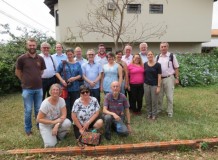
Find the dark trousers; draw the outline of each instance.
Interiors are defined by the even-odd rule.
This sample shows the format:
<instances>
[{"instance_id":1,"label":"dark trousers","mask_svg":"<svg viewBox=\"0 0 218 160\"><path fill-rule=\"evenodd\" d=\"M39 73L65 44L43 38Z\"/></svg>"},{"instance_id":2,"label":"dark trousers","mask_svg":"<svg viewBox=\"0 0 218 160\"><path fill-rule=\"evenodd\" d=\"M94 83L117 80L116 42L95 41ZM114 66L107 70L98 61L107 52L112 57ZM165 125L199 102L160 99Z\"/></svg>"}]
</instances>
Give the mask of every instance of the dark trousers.
<instances>
[{"instance_id":1,"label":"dark trousers","mask_svg":"<svg viewBox=\"0 0 218 160\"><path fill-rule=\"evenodd\" d=\"M128 98L130 106L129 109L132 110L132 107L130 102L131 100L131 90L130 92L127 88L125 91L125 96Z\"/></svg>"},{"instance_id":2,"label":"dark trousers","mask_svg":"<svg viewBox=\"0 0 218 160\"><path fill-rule=\"evenodd\" d=\"M100 104L100 88L96 88L98 89L90 89L90 96L94 97L98 100L99 106Z\"/></svg>"},{"instance_id":3,"label":"dark trousers","mask_svg":"<svg viewBox=\"0 0 218 160\"><path fill-rule=\"evenodd\" d=\"M133 112L141 112L142 105L143 99L144 89L143 84L130 84L131 95L131 99L129 99L130 101L130 105L132 108Z\"/></svg>"},{"instance_id":4,"label":"dark trousers","mask_svg":"<svg viewBox=\"0 0 218 160\"><path fill-rule=\"evenodd\" d=\"M77 99L81 96L80 95L79 91L70 91L72 92L68 92L68 98L64 101L66 102L67 114L67 118L72 121L71 114L73 105L76 99Z\"/></svg>"},{"instance_id":5,"label":"dark trousers","mask_svg":"<svg viewBox=\"0 0 218 160\"><path fill-rule=\"evenodd\" d=\"M56 77L54 76L50 78L42 78L42 82L43 92L43 99L42 99L43 101L46 97L46 94L48 98L50 96L49 91L50 88L52 84L56 83Z\"/></svg>"}]
</instances>

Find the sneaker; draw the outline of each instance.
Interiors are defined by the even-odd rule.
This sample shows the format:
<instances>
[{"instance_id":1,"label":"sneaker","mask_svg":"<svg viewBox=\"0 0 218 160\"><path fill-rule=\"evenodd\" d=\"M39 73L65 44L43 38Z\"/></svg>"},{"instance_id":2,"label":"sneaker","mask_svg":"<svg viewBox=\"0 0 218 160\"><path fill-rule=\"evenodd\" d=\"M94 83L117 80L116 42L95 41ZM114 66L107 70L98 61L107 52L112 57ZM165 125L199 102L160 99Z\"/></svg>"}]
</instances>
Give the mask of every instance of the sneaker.
<instances>
[{"instance_id":1,"label":"sneaker","mask_svg":"<svg viewBox=\"0 0 218 160\"><path fill-rule=\"evenodd\" d=\"M147 119L150 119L151 117L151 115L149 115L148 114Z\"/></svg>"},{"instance_id":2,"label":"sneaker","mask_svg":"<svg viewBox=\"0 0 218 160\"><path fill-rule=\"evenodd\" d=\"M152 120L156 120L156 116L152 116Z\"/></svg>"},{"instance_id":3,"label":"sneaker","mask_svg":"<svg viewBox=\"0 0 218 160\"><path fill-rule=\"evenodd\" d=\"M173 114L172 113L168 113L168 117L172 118L173 116Z\"/></svg>"}]
</instances>

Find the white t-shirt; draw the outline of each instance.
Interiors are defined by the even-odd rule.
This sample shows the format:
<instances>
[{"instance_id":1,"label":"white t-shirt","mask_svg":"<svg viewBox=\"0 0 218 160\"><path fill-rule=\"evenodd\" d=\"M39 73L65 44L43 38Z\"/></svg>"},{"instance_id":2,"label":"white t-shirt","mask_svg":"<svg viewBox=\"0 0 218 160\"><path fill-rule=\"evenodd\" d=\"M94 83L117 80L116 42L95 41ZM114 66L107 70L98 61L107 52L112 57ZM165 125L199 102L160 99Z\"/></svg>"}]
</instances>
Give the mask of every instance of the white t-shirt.
<instances>
[{"instance_id":1,"label":"white t-shirt","mask_svg":"<svg viewBox=\"0 0 218 160\"><path fill-rule=\"evenodd\" d=\"M50 120L54 120L60 117L61 117L61 109L66 106L65 101L63 98L59 97L58 101L56 105L52 105L48 100L50 98L46 98L42 103L40 107L40 111L44 113L46 116L45 118Z\"/></svg>"}]
</instances>

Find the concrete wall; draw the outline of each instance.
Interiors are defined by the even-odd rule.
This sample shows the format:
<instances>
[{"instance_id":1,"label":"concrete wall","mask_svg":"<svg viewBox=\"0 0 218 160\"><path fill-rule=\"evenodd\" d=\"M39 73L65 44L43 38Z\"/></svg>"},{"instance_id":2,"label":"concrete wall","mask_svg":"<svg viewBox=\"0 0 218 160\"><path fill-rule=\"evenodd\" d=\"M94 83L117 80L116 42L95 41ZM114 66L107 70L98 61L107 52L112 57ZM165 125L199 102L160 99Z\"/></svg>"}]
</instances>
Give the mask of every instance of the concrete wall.
<instances>
[{"instance_id":1,"label":"concrete wall","mask_svg":"<svg viewBox=\"0 0 218 160\"><path fill-rule=\"evenodd\" d=\"M162 37L147 38L147 37L139 41L147 41L156 51L157 45L159 49L159 42L164 41L175 43L175 45L172 45L172 49L179 52L200 52L201 48L201 43L206 41L210 41L212 18L213 0L151 0L147 1L143 0L136 0L136 3L141 3L141 14L138 14L137 17L138 21L134 24L135 29L132 29L132 34L130 39L140 33L142 25L146 25L147 28L151 27L146 33L147 35L151 32L156 30L158 26L162 26L166 28L165 33ZM55 9L59 9L59 25L56 29L56 37L57 41L68 43L77 44L82 44L86 48L92 48L96 47L98 43L107 43L111 45L112 39L106 36L102 36L101 34L93 33L88 34L82 38L80 36L80 29L78 26L79 21L87 21L87 16L89 9L92 9L96 1L94 0L81 0L77 1L67 0L59 0L57 5L55 5ZM163 14L149 14L149 4L163 4ZM130 20L136 16L135 14L127 14L126 12L125 16L127 17L126 21ZM128 42L128 39L125 40Z\"/></svg>"},{"instance_id":2,"label":"concrete wall","mask_svg":"<svg viewBox=\"0 0 218 160\"><path fill-rule=\"evenodd\" d=\"M200 53L201 51L201 44L199 43L179 43L173 42L168 44L170 45L169 50L169 51L175 53L182 53L180 54L187 53ZM85 55L87 50L90 49L94 49L96 52L97 54L98 47L97 47L99 43L93 43L75 44L77 45L70 43L64 43L65 48L72 47L70 48L75 48L76 46L80 46L82 49L83 55ZM154 52L155 54L159 54L159 47L160 43L154 42L156 43L148 43L148 50L150 50ZM138 43L134 45L133 46L133 51L132 53L134 54L139 52L139 43ZM115 52L115 51L113 43L104 43L107 49L108 48L112 48L112 52L116 53ZM118 48L121 50L122 50L122 48Z\"/></svg>"}]
</instances>

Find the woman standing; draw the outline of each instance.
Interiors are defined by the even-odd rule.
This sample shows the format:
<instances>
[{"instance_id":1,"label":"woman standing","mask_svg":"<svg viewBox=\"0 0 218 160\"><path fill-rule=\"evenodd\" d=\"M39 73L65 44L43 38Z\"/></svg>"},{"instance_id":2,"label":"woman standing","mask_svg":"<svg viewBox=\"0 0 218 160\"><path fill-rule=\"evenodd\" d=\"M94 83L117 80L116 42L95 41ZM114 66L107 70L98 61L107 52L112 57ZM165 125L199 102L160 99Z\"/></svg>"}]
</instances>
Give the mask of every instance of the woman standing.
<instances>
[{"instance_id":1,"label":"woman standing","mask_svg":"<svg viewBox=\"0 0 218 160\"><path fill-rule=\"evenodd\" d=\"M144 76L144 68L142 60L140 55L139 54L135 54L133 57L132 62L128 65L129 81L129 85L130 85L129 89L131 94L130 105L132 109L134 114L141 114L141 111L143 99L144 89L143 90Z\"/></svg>"},{"instance_id":2,"label":"woman standing","mask_svg":"<svg viewBox=\"0 0 218 160\"><path fill-rule=\"evenodd\" d=\"M122 58L123 54L121 50L117 51L116 52L116 63L120 64L120 65L122 68L122 76L123 78L121 86L121 93L125 94L125 89L129 88L128 87L128 72L126 63L122 60Z\"/></svg>"},{"instance_id":3,"label":"woman standing","mask_svg":"<svg viewBox=\"0 0 218 160\"><path fill-rule=\"evenodd\" d=\"M63 62L59 64L57 71L56 76L60 81L60 82L63 86L67 88L68 92L68 98L66 99L67 109L67 118L71 120L71 112L74 102L78 97L79 99L79 90L80 84L78 80L82 77L82 71L80 63L75 61L74 58L74 53L73 49L67 49L66 52L67 57L67 61L61 61Z\"/></svg>"},{"instance_id":4,"label":"woman standing","mask_svg":"<svg viewBox=\"0 0 218 160\"><path fill-rule=\"evenodd\" d=\"M51 96L47 98L42 102L37 118L37 122L39 123L39 127L40 133L43 139L45 148L49 147L53 147L55 146L57 142L57 138L61 140L62 139L63 139L70 130L71 124L70 120L66 118L67 111L66 110L66 106L65 102L63 98L59 97L61 93L61 86L58 84L53 84L50 88L49 93Z\"/></svg>"},{"instance_id":5,"label":"woman standing","mask_svg":"<svg viewBox=\"0 0 218 160\"><path fill-rule=\"evenodd\" d=\"M103 66L103 70L101 82L101 91L104 91L105 94L109 93L110 91L111 93L111 89L110 86L112 82L116 81L120 82L119 83L121 87L122 81L122 69L120 65L115 62L115 55L111 52L110 51L107 55L107 57L108 63Z\"/></svg>"},{"instance_id":6,"label":"woman standing","mask_svg":"<svg viewBox=\"0 0 218 160\"><path fill-rule=\"evenodd\" d=\"M156 119L157 115L158 93L159 95L161 83L161 76L162 72L160 63L154 61L154 55L150 50L147 55L148 61L144 65L145 72L144 73L145 78L144 83L145 98L146 102L147 116L148 120L150 118L154 120Z\"/></svg>"},{"instance_id":7,"label":"woman standing","mask_svg":"<svg viewBox=\"0 0 218 160\"><path fill-rule=\"evenodd\" d=\"M90 92L89 88L83 85L81 86L80 87L80 98L77 99L74 104L72 110L72 118L74 123L73 127L74 129L74 133L77 140L83 132L88 130L91 129L96 129L96 130L100 129L103 125L103 120L99 118L99 115L100 107L96 98L90 96Z\"/></svg>"}]
</instances>

